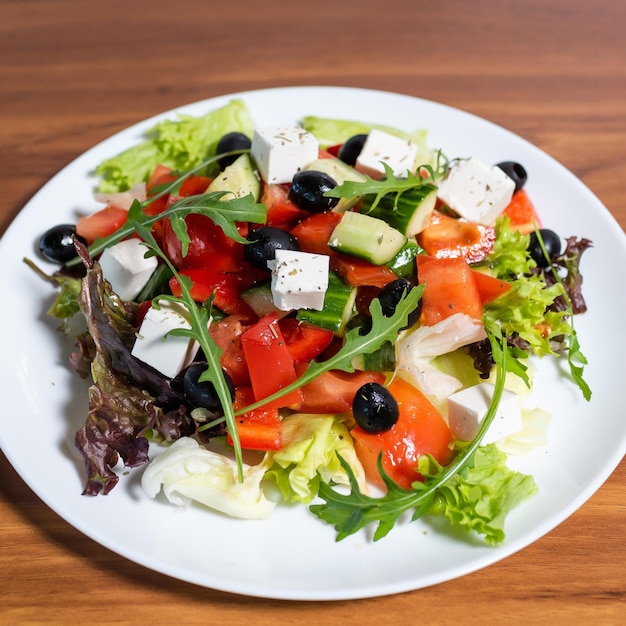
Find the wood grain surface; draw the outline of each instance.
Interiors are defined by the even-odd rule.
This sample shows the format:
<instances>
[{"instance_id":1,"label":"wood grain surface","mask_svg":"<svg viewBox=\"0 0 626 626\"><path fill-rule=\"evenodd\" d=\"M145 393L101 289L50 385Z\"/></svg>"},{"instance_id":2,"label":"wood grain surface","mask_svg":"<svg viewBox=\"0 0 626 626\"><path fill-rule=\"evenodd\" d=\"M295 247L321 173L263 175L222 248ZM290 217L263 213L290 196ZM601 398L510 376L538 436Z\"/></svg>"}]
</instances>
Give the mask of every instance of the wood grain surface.
<instances>
[{"instance_id":1,"label":"wood grain surface","mask_svg":"<svg viewBox=\"0 0 626 626\"><path fill-rule=\"evenodd\" d=\"M626 208L623 191L626 157L626 4L621 0L508 0L372 1L259 1L154 3L143 0L96 2L53 0L0 0L0 233L4 232L25 203L51 176L85 150L115 132L149 116L194 101L241 90L290 85L342 85L402 92L458 107L502 125L540 147L582 179L626 228ZM430 588L376 599L327 603L283 602L242 597L193 586L144 569L85 537L46 507L0 454L0 624L78 623L83 624L278 624L333 623L620 624L626 616L626 465L624 461L594 496L555 530L519 553L474 574Z\"/></svg>"}]
</instances>

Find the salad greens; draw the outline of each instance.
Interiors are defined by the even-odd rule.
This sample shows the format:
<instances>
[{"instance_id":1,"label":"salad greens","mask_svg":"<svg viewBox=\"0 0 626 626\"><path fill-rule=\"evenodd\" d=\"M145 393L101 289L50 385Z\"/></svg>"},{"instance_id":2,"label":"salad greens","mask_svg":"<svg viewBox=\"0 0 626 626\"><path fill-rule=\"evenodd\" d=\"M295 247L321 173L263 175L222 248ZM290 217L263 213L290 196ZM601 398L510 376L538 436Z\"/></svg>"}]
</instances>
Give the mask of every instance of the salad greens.
<instances>
[{"instance_id":1,"label":"salad greens","mask_svg":"<svg viewBox=\"0 0 626 626\"><path fill-rule=\"evenodd\" d=\"M227 104L201 117L181 115L178 120L167 120L159 122L147 132L147 138L143 141L112 158L103 161L96 169L96 174L100 176L99 192L106 193L124 191L139 183L147 180L157 164L181 171L193 169L215 153L217 143L224 133L224 128L251 136L254 130L254 123L245 102L241 100L232 100Z\"/></svg>"},{"instance_id":2,"label":"salad greens","mask_svg":"<svg viewBox=\"0 0 626 626\"><path fill-rule=\"evenodd\" d=\"M191 242L185 219L192 214L204 215L235 242L246 243L237 228L237 223L265 224L268 208L249 195L238 199L227 192L210 192L175 200L159 215L147 215L143 209L156 198L175 194L183 181L197 172L210 172L217 162L216 144L226 132L238 131L251 136L255 128L245 102L236 100L200 118L186 116L154 125L144 141L99 165L100 193L123 191L147 180L156 165L165 165L176 172L175 180L154 189L149 201L133 200L126 223L112 235L95 241L88 249L75 243L86 272L82 279L60 273L49 278L60 290L49 314L64 319L82 311L89 331L80 336L70 362L82 377L91 376L89 414L75 441L85 460L88 478L84 494L109 493L119 480L113 469L120 457L131 468L148 462L149 439L169 444L165 452L149 465L143 477L145 491L154 497L163 485L168 500L180 504L195 500L239 517L268 517L274 505L263 495L262 480L273 481L285 502L306 503L313 514L336 528L338 541L373 523L375 541L385 536L407 510L416 519L426 515L444 518L453 525L482 535L487 543L496 544L504 540L503 523L508 512L538 489L532 478L508 469L505 454L495 445L480 445L494 417L509 374L531 385L524 361L530 355L558 355L565 349L573 378L587 400L591 393L582 376L586 362L573 327L572 314L584 310L579 262L590 241L571 238L565 251L555 263L562 271L541 272L527 253L528 237L511 229L506 218L497 220L493 250L476 268L511 284L511 290L484 307L484 338L464 349L477 371L469 378L495 376L493 398L477 434L471 442L455 441L452 461L443 467L429 454L421 456L411 488L402 488L386 474L380 457L377 465L387 493L377 497L369 494L364 472L352 443L350 418L340 415L293 413L282 420L284 444L280 450L266 452L261 462L251 467L244 462L235 419L309 383L331 370L352 373L362 358L394 344L419 304L424 288L422 284L405 292L392 313L384 315L378 297L369 303L370 326L347 329L341 346L324 360L311 360L292 383L260 401L235 410L220 361L223 352L210 333L214 318L213 298L199 306L191 296L192 280L179 272L158 244L151 227L159 220L168 219L185 255ZM199 380L212 382L225 410L200 425L193 419L193 408L174 382L132 356L138 304L120 301L103 275L96 256L105 249L131 236L140 236L149 255L157 256L167 276L173 276L181 287L181 296L154 292L153 306L160 307L159 301L172 301L188 309L190 328L170 331L198 342L208 366ZM374 127L417 142L427 155L418 173L396 178L387 165L384 180L345 181L326 194L332 197L351 199L367 196L373 209L383 197L395 197L445 176L449 162L426 146L425 131L408 133L384 126L309 116L301 120L304 128L316 135L322 148L337 144ZM234 461L210 451L202 445L208 438L220 437L231 436Z\"/></svg>"}]
</instances>

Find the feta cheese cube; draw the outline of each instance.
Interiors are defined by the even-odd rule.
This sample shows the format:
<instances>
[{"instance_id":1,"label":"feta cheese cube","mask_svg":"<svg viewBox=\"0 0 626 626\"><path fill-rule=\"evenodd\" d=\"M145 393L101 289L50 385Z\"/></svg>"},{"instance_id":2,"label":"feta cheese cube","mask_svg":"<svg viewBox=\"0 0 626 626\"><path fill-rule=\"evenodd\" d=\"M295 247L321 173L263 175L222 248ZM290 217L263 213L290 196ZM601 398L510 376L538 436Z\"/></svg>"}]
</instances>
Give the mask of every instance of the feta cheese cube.
<instances>
[{"instance_id":1,"label":"feta cheese cube","mask_svg":"<svg viewBox=\"0 0 626 626\"><path fill-rule=\"evenodd\" d=\"M132 238L120 242L104 250L100 258L100 263L104 277L108 280L114 292L124 300L129 301L134 299L145 285L156 268L158 263L157 258L153 256L145 259L147 248L138 238Z\"/></svg>"},{"instance_id":2,"label":"feta cheese cube","mask_svg":"<svg viewBox=\"0 0 626 626\"><path fill-rule=\"evenodd\" d=\"M159 302L159 308L151 307L146 314L137 335L131 354L171 379L191 363L198 349L197 342L187 337L168 335L171 330L179 328L191 328L186 316L188 312L184 306L173 302L163 300Z\"/></svg>"},{"instance_id":3,"label":"feta cheese cube","mask_svg":"<svg viewBox=\"0 0 626 626\"><path fill-rule=\"evenodd\" d=\"M460 162L451 169L448 176L440 185L438 193L438 198L463 218L486 225L491 225L511 201L515 186L515 182L496 166L490 166L474 158Z\"/></svg>"},{"instance_id":4,"label":"feta cheese cube","mask_svg":"<svg viewBox=\"0 0 626 626\"><path fill-rule=\"evenodd\" d=\"M448 397L448 423L454 437L464 441L469 441L473 439L478 431L488 409L495 388L493 384L486 382L459 391ZM496 415L493 421L482 440L483 444L492 443L519 431L522 427L521 410L518 394L504 390Z\"/></svg>"},{"instance_id":5,"label":"feta cheese cube","mask_svg":"<svg viewBox=\"0 0 626 626\"><path fill-rule=\"evenodd\" d=\"M301 308L319 310L323 310L325 293L328 287L329 273L329 257L325 255L289 250L276 250L275 260L268 262L268 266L272 272L271 283L271 288L274 305L282 311L287 311Z\"/></svg>"},{"instance_id":6,"label":"feta cheese cube","mask_svg":"<svg viewBox=\"0 0 626 626\"><path fill-rule=\"evenodd\" d=\"M264 181L275 184L279 184L291 182L294 175L319 156L319 143L316 137L301 127L269 127L255 130L251 147L251 155Z\"/></svg>"},{"instance_id":7,"label":"feta cheese cube","mask_svg":"<svg viewBox=\"0 0 626 626\"><path fill-rule=\"evenodd\" d=\"M380 179L385 173L384 163L390 167L396 177L407 177L407 171L414 171L419 148L415 143L373 128L369 133L355 164L355 169L375 179Z\"/></svg>"}]
</instances>

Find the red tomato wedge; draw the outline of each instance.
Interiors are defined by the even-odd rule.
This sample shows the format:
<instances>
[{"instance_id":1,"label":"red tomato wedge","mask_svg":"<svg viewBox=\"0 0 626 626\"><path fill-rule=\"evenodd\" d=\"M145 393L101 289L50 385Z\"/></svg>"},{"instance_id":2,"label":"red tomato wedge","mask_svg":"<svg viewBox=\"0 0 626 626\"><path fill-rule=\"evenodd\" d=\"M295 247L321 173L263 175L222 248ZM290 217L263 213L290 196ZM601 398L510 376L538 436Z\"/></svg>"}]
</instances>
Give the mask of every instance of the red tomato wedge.
<instances>
[{"instance_id":1,"label":"red tomato wedge","mask_svg":"<svg viewBox=\"0 0 626 626\"><path fill-rule=\"evenodd\" d=\"M248 368L243 350L242 342L241 338L248 325L245 319L240 316L235 315L231 315L209 325L209 330L211 337L222 351L220 358L220 363L223 369L228 373L236 387L250 385L250 378Z\"/></svg>"},{"instance_id":2,"label":"red tomato wedge","mask_svg":"<svg viewBox=\"0 0 626 626\"><path fill-rule=\"evenodd\" d=\"M418 242L429 256L441 258L448 257L462 257L469 263L475 263L484 259L493 247L495 239L495 231L493 227L461 219L454 218L435 211L432 215L430 223L418 236Z\"/></svg>"},{"instance_id":3,"label":"red tomato wedge","mask_svg":"<svg viewBox=\"0 0 626 626\"><path fill-rule=\"evenodd\" d=\"M383 373L371 371L357 371L353 373L332 370L323 373L309 383L303 386L301 390L303 396L301 401L290 406L293 410L306 413L344 413L351 412L353 399L358 389L368 382L377 382L382 384L386 378ZM305 363L296 368L299 373L307 368Z\"/></svg>"},{"instance_id":4,"label":"red tomato wedge","mask_svg":"<svg viewBox=\"0 0 626 626\"><path fill-rule=\"evenodd\" d=\"M242 336L242 346L256 400L261 400L284 388L296 380L297 376L293 361L280 328L277 315L273 313L262 318L246 330ZM274 401L267 404L267 407L285 407L301 401L303 393L299 389L286 394Z\"/></svg>"},{"instance_id":5,"label":"red tomato wedge","mask_svg":"<svg viewBox=\"0 0 626 626\"><path fill-rule=\"evenodd\" d=\"M207 189L211 182L211 178L199 175L191 175L182 182L179 191L179 196L184 197L203 194Z\"/></svg>"},{"instance_id":6,"label":"red tomato wedge","mask_svg":"<svg viewBox=\"0 0 626 626\"><path fill-rule=\"evenodd\" d=\"M511 228L518 230L524 234L532 232L536 227L541 229L541 222L532 202L524 189L521 189L514 193L511 201L504 210L503 214L509 217Z\"/></svg>"},{"instance_id":7,"label":"red tomato wedge","mask_svg":"<svg viewBox=\"0 0 626 626\"><path fill-rule=\"evenodd\" d=\"M267 208L267 216L265 224L267 225L285 230L289 230L299 222L311 214L306 211L301 209L288 198L288 185L264 183L262 192L261 201Z\"/></svg>"},{"instance_id":8,"label":"red tomato wedge","mask_svg":"<svg viewBox=\"0 0 626 626\"><path fill-rule=\"evenodd\" d=\"M206 302L214 292L215 296L213 303L221 312L228 314L237 314L243 316L250 321L254 321L258 318L252 310L240 297L241 292L253 284L254 278L250 274L240 273L227 273L205 268L191 268L179 271L180 275L189 277L192 282L190 293L194 300L198 302ZM178 279L174 277L168 282L173 295L180 297L182 292Z\"/></svg>"},{"instance_id":9,"label":"red tomato wedge","mask_svg":"<svg viewBox=\"0 0 626 626\"><path fill-rule=\"evenodd\" d=\"M312 253L332 255L332 250L329 248L328 243L334 229L341 219L341 214L333 211L327 211L327 212L310 215L293 228L291 232L297 239L302 250L308 252Z\"/></svg>"},{"instance_id":10,"label":"red tomato wedge","mask_svg":"<svg viewBox=\"0 0 626 626\"><path fill-rule=\"evenodd\" d=\"M425 285L422 301L423 305L420 320L425 326L430 326L456 313L464 313L477 320L482 320L482 305L480 295L470 267L464 257L438 258L421 255L417 255L418 277L419 283Z\"/></svg>"},{"instance_id":11,"label":"red tomato wedge","mask_svg":"<svg viewBox=\"0 0 626 626\"><path fill-rule=\"evenodd\" d=\"M175 181L177 177L173 172L171 168L161 164L156 165L149 178L146 184L146 188L148 192L158 185L168 184Z\"/></svg>"},{"instance_id":12,"label":"red tomato wedge","mask_svg":"<svg viewBox=\"0 0 626 626\"><path fill-rule=\"evenodd\" d=\"M493 301L510 290L512 286L510 283L491 276L482 272L476 270L472 270L472 275L478 291L481 302L483 306Z\"/></svg>"},{"instance_id":13,"label":"red tomato wedge","mask_svg":"<svg viewBox=\"0 0 626 626\"><path fill-rule=\"evenodd\" d=\"M354 440L356 453L364 468L366 476L372 483L385 487L377 468L378 458L382 451L382 464L385 471L398 485L409 490L412 483L421 478L416 469L419 458L425 454L430 454L441 464L447 463L451 455L450 445L453 438L448 426L441 414L417 388L402 378L395 378L388 388L398 404L399 410L399 419L390 430L374 434L366 432L358 426L351 431Z\"/></svg>"},{"instance_id":14,"label":"red tomato wedge","mask_svg":"<svg viewBox=\"0 0 626 626\"><path fill-rule=\"evenodd\" d=\"M381 288L398 278L393 271L384 265L376 265L365 260L339 253L332 253L330 259L330 268L334 271L350 286L354 287L369 286Z\"/></svg>"},{"instance_id":15,"label":"red tomato wedge","mask_svg":"<svg viewBox=\"0 0 626 626\"><path fill-rule=\"evenodd\" d=\"M281 419L277 408L269 408L264 406L247 412L239 416L235 420L241 446L243 449L266 450L279 450L282 446ZM238 411L255 402L254 392L251 387L237 387L235 395L235 400L233 406L234 410ZM232 446L233 441L229 432L228 441Z\"/></svg>"},{"instance_id":16,"label":"red tomato wedge","mask_svg":"<svg viewBox=\"0 0 626 626\"><path fill-rule=\"evenodd\" d=\"M76 226L76 230L77 234L85 239L90 246L97 238L103 238L112 234L125 224L128 218L128 210L110 205L90 215L80 218Z\"/></svg>"},{"instance_id":17,"label":"red tomato wedge","mask_svg":"<svg viewBox=\"0 0 626 626\"><path fill-rule=\"evenodd\" d=\"M322 353L330 344L334 336L334 332L305 322L301 322L294 318L283 318L278 322L288 350L292 358L295 365L302 362L307 363Z\"/></svg>"}]
</instances>

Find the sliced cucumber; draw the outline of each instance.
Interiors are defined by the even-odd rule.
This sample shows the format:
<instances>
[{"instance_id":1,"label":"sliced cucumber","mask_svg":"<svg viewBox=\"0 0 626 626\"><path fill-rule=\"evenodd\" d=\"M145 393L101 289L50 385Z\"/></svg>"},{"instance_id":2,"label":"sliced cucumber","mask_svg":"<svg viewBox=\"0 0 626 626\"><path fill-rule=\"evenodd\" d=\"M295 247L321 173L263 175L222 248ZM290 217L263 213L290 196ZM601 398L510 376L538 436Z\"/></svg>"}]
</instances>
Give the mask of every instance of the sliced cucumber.
<instances>
[{"instance_id":1,"label":"sliced cucumber","mask_svg":"<svg viewBox=\"0 0 626 626\"><path fill-rule=\"evenodd\" d=\"M296 316L298 320L308 322L333 331L336 335L341 336L344 334L345 327L353 312L356 297L357 289L346 285L336 273L330 271L328 288L325 294L323 309L319 311L311 309L300 309Z\"/></svg>"},{"instance_id":2,"label":"sliced cucumber","mask_svg":"<svg viewBox=\"0 0 626 626\"><path fill-rule=\"evenodd\" d=\"M360 182L364 182L366 177L349 165L337 158L321 158L314 161L307 165L304 169L308 170L321 171L333 178L338 185L340 185L347 181ZM361 200L359 196L354 198L340 198L338 204L332 209L336 212L343 212L353 207Z\"/></svg>"},{"instance_id":3,"label":"sliced cucumber","mask_svg":"<svg viewBox=\"0 0 626 626\"><path fill-rule=\"evenodd\" d=\"M249 154L246 153L241 155L231 164L224 169L209 185L207 192L224 191L232 192L237 197L244 197L251 194L256 202L259 200L261 189L260 181L255 171ZM232 198L231 194L226 194L223 198L227 200Z\"/></svg>"},{"instance_id":4,"label":"sliced cucumber","mask_svg":"<svg viewBox=\"0 0 626 626\"><path fill-rule=\"evenodd\" d=\"M289 311L282 311L277 308L274 303L271 288L271 281L268 280L254 285L243 291L240 296L243 301L252 309L257 316L262 317L270 313L278 313L281 317L287 315Z\"/></svg>"},{"instance_id":5,"label":"sliced cucumber","mask_svg":"<svg viewBox=\"0 0 626 626\"><path fill-rule=\"evenodd\" d=\"M381 265L390 262L398 253L405 244L407 240L406 236L382 220L365 214L347 210L342 216L341 220L334 229L328 243L332 249L366 260L377 265Z\"/></svg>"},{"instance_id":6,"label":"sliced cucumber","mask_svg":"<svg viewBox=\"0 0 626 626\"><path fill-rule=\"evenodd\" d=\"M383 220L409 238L413 238L428 226L431 216L436 204L438 188L432 184L428 183L416 188L405 191L398 198L395 194L384 196L375 207L371 208L373 200L369 198L364 198L361 211L366 214Z\"/></svg>"},{"instance_id":7,"label":"sliced cucumber","mask_svg":"<svg viewBox=\"0 0 626 626\"><path fill-rule=\"evenodd\" d=\"M399 278L405 278L411 280L415 274L415 257L420 253L421 247L414 241L408 239L405 244L391 261L386 264Z\"/></svg>"}]
</instances>

